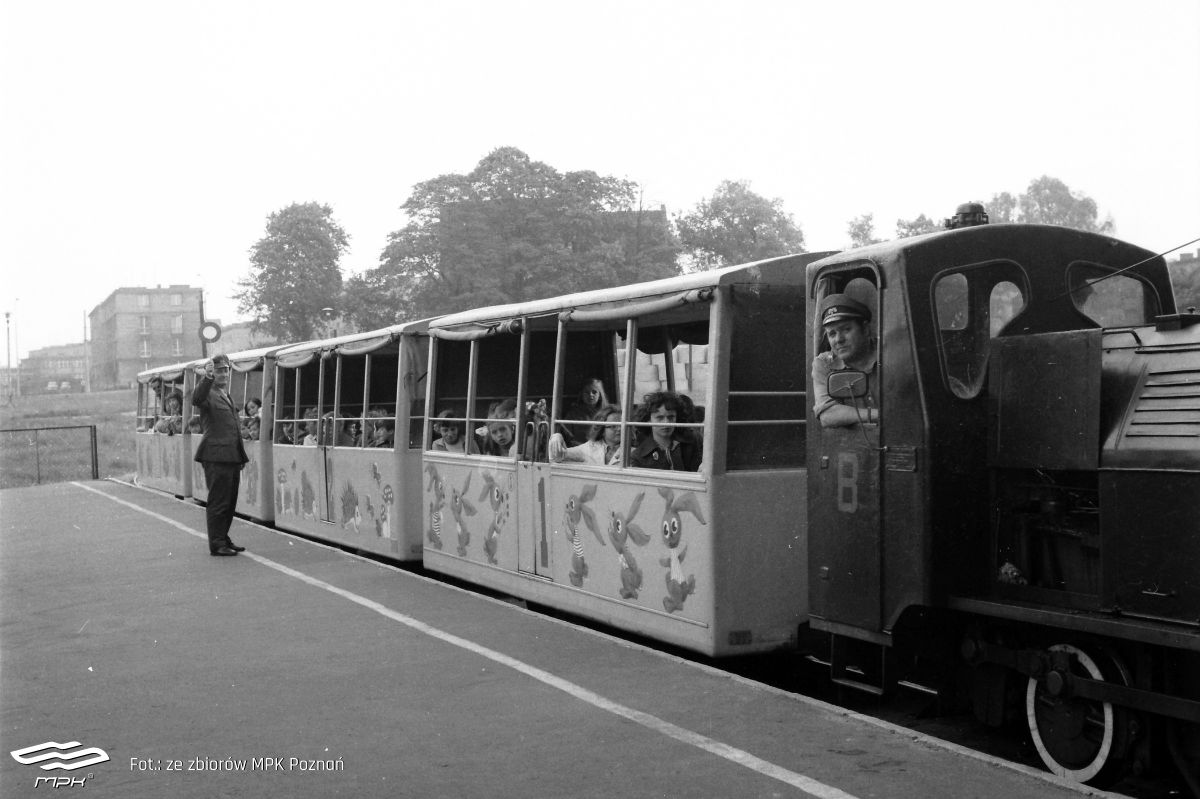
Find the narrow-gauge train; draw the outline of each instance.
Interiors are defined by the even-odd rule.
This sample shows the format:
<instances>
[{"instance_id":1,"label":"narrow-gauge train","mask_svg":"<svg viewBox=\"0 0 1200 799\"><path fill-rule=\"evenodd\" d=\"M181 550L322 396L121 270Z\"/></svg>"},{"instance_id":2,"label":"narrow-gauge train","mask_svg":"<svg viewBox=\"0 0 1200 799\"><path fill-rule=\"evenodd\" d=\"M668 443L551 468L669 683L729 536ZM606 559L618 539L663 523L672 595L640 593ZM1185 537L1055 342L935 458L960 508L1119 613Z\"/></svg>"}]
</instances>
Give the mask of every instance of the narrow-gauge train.
<instances>
[{"instance_id":1,"label":"narrow-gauge train","mask_svg":"<svg viewBox=\"0 0 1200 799\"><path fill-rule=\"evenodd\" d=\"M793 648L820 634L836 682L882 695L903 679L937 677L990 725L1024 717L1046 767L1065 777L1097 785L1170 759L1200 797L1200 315L1178 311L1163 258L1108 237L1048 226L981 224L839 253L792 256L620 288L471 311L352 339L307 343L258 355L277 389L259 448L272 481L274 515L247 514L283 526L287 507L305 520L287 528L396 557L420 557L426 568L714 656ZM877 359L870 372L836 371L824 387L839 404L870 411L855 425L823 427L814 411L811 363L828 345L815 308L834 293L866 306ZM569 407L581 386L595 383L613 402L623 450L616 466L553 461L550 439L580 423ZM630 455L651 424L635 412L644 394L673 391L689 400L676 424L703 452L696 472L638 468ZM156 474L158 440L139 438L139 479L182 496L196 495L195 484ZM396 434L390 457L377 460L365 437L376 403L392 412ZM387 546L379 546L381 501L371 486L392 485ZM190 384L198 362L160 370L160 379ZM505 424L511 428L499 452L472 445ZM437 443L448 426L469 442L458 453ZM144 390L138 418L148 428L155 397ZM295 441L301 424L310 424L311 448Z\"/></svg>"}]
</instances>

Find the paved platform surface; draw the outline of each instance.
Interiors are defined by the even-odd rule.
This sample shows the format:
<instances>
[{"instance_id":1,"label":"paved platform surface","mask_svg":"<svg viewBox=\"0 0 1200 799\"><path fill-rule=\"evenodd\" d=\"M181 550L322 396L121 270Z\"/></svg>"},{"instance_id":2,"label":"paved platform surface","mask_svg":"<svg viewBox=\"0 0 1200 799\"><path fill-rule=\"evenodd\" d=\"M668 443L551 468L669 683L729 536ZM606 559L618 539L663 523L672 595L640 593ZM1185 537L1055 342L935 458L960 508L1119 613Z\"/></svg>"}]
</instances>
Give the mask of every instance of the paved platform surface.
<instances>
[{"instance_id":1,"label":"paved platform surface","mask_svg":"<svg viewBox=\"0 0 1200 799\"><path fill-rule=\"evenodd\" d=\"M249 551L233 559L208 556L202 507L118 482L70 483L0 492L0 797L44 796L54 778L67 794L94 797L523 797L660 797L983 798L1107 796L1020 767L1006 766L829 706L769 688L239 520L231 535ZM39 768L53 760L21 764L11 754L43 743L72 744L67 764L107 755L109 760L70 771Z\"/></svg>"}]
</instances>

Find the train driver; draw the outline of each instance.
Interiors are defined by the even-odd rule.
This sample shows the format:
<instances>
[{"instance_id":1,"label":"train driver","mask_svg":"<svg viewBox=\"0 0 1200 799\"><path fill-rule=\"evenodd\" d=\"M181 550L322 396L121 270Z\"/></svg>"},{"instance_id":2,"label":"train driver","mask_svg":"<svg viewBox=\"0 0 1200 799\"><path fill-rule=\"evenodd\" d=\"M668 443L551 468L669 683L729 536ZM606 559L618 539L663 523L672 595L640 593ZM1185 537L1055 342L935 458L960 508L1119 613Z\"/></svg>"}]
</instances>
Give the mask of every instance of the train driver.
<instances>
[{"instance_id":1,"label":"train driver","mask_svg":"<svg viewBox=\"0 0 1200 799\"><path fill-rule=\"evenodd\" d=\"M866 305L844 294L835 294L825 297L819 305L818 316L831 349L818 354L812 364L814 399L814 411L823 428L855 425L862 422L879 422L879 412L872 395L877 385L877 342L870 332L871 312ZM869 376L868 395L863 398L842 400L830 396L827 384L831 372L852 369L864 372Z\"/></svg>"}]
</instances>

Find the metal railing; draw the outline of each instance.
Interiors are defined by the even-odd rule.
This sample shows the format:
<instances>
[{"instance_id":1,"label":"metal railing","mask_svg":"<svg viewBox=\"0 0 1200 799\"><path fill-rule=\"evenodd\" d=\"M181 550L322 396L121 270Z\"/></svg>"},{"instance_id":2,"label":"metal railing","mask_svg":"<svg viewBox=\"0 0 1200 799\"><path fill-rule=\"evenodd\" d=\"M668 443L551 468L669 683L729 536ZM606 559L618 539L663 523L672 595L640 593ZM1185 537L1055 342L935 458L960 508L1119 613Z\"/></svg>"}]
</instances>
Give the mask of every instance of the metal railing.
<instances>
[{"instance_id":1,"label":"metal railing","mask_svg":"<svg viewBox=\"0 0 1200 799\"><path fill-rule=\"evenodd\" d=\"M0 429L0 489L87 478L90 470L90 479L99 479L97 439L97 425L78 425L32 428Z\"/></svg>"}]
</instances>

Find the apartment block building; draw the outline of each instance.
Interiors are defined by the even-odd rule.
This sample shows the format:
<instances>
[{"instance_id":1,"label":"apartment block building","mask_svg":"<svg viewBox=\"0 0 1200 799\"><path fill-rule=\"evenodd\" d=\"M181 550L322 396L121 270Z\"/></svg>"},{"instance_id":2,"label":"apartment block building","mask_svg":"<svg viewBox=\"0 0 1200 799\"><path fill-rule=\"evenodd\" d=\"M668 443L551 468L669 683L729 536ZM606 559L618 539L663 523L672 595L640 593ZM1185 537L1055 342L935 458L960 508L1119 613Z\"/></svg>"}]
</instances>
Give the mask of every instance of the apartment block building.
<instances>
[{"instance_id":1,"label":"apartment block building","mask_svg":"<svg viewBox=\"0 0 1200 799\"><path fill-rule=\"evenodd\" d=\"M147 369L202 357L200 334L202 289L185 285L166 286L118 288L90 312L91 347L90 372L92 391L133 386L138 373Z\"/></svg>"}]
</instances>

